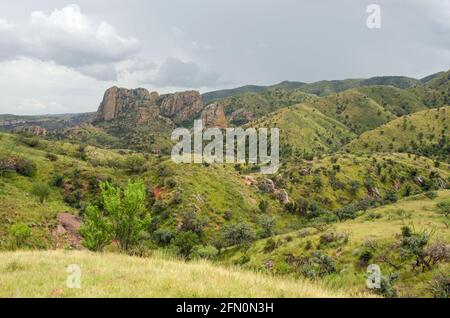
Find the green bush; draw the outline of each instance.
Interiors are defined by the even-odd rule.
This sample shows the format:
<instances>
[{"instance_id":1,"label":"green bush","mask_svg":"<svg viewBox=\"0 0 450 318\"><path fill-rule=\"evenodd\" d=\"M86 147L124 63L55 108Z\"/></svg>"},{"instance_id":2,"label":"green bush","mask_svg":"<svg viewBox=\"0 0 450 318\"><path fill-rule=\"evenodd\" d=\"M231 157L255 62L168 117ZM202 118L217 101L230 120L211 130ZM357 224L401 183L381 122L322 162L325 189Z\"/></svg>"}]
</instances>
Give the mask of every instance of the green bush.
<instances>
[{"instance_id":1,"label":"green bush","mask_svg":"<svg viewBox=\"0 0 450 318\"><path fill-rule=\"evenodd\" d=\"M169 244L174 237L174 233L170 230L161 228L162 229L158 229L153 232L153 236L155 240L155 241L158 245L165 246Z\"/></svg>"},{"instance_id":2,"label":"green bush","mask_svg":"<svg viewBox=\"0 0 450 318\"><path fill-rule=\"evenodd\" d=\"M146 209L147 195L143 182L139 181L134 182L130 181L124 191L108 182L100 182L102 210L100 212L100 207L95 208L91 208L91 213L85 214L85 222L91 224L88 234L98 232L103 232L107 230L106 224L111 224L112 237L117 240L122 251L130 251L139 241L139 236L141 232L145 230L150 222L149 216ZM100 216L105 216L105 220Z\"/></svg>"},{"instance_id":3,"label":"green bush","mask_svg":"<svg viewBox=\"0 0 450 318\"><path fill-rule=\"evenodd\" d=\"M430 280L428 290L430 291L434 298L450 298L450 278L448 274L444 273L440 273L436 275L435 275L431 281Z\"/></svg>"},{"instance_id":4,"label":"green bush","mask_svg":"<svg viewBox=\"0 0 450 318\"><path fill-rule=\"evenodd\" d=\"M140 155L132 155L126 159L125 164L126 169L133 173L142 173L146 171L147 169L147 163L144 157Z\"/></svg>"},{"instance_id":5,"label":"green bush","mask_svg":"<svg viewBox=\"0 0 450 318\"><path fill-rule=\"evenodd\" d=\"M194 246L191 252L190 256L194 259L199 258L213 260L219 253L218 249L216 247L209 245L205 246L201 245L196 245L198 246Z\"/></svg>"},{"instance_id":6,"label":"green bush","mask_svg":"<svg viewBox=\"0 0 450 318\"><path fill-rule=\"evenodd\" d=\"M252 228L246 223L237 223L233 224L227 225L223 228L222 234L223 240L229 245L237 245L239 246L248 243L252 242L256 237L256 236Z\"/></svg>"},{"instance_id":7,"label":"green bush","mask_svg":"<svg viewBox=\"0 0 450 318\"><path fill-rule=\"evenodd\" d=\"M104 213L99 210L97 206L92 205L88 207L84 213L84 222L79 231L83 238L82 244L87 248L92 251L102 251L111 241L113 237L113 231L111 222L107 218Z\"/></svg>"},{"instance_id":8,"label":"green bush","mask_svg":"<svg viewBox=\"0 0 450 318\"><path fill-rule=\"evenodd\" d=\"M50 153L47 153L45 157L50 161L52 161L53 162L58 160L58 156L54 154L49 152Z\"/></svg>"},{"instance_id":9,"label":"green bush","mask_svg":"<svg viewBox=\"0 0 450 318\"><path fill-rule=\"evenodd\" d=\"M184 257L188 257L190 254L194 246L198 245L199 241L198 235L190 231L186 231L188 232L182 232L178 233L174 239L172 240L172 244L176 247L177 247L179 254Z\"/></svg>"},{"instance_id":10,"label":"green bush","mask_svg":"<svg viewBox=\"0 0 450 318\"><path fill-rule=\"evenodd\" d=\"M165 185L170 189L172 189L176 187L177 183L175 179L173 178L167 178L165 181Z\"/></svg>"},{"instance_id":11,"label":"green bush","mask_svg":"<svg viewBox=\"0 0 450 318\"><path fill-rule=\"evenodd\" d=\"M273 233L273 229L275 225L276 222L274 217L263 215L259 220L259 225L261 226L262 230L261 236L264 238L271 236Z\"/></svg>"},{"instance_id":12,"label":"green bush","mask_svg":"<svg viewBox=\"0 0 450 318\"><path fill-rule=\"evenodd\" d=\"M269 203L267 201L263 200L259 202L259 207L260 211L264 213L267 212L268 206L269 208Z\"/></svg>"},{"instance_id":13,"label":"green bush","mask_svg":"<svg viewBox=\"0 0 450 318\"><path fill-rule=\"evenodd\" d=\"M28 240L31 236L32 232L30 228L25 224L21 223L17 223L12 225L9 229L9 233L11 242L13 246L13 248L21 248L25 247Z\"/></svg>"},{"instance_id":14,"label":"green bush","mask_svg":"<svg viewBox=\"0 0 450 318\"><path fill-rule=\"evenodd\" d=\"M36 182L32 184L31 194L35 195L39 200L39 201L42 205L44 202L49 196L51 192L50 190L50 186L46 183L42 182Z\"/></svg>"},{"instance_id":15,"label":"green bush","mask_svg":"<svg viewBox=\"0 0 450 318\"><path fill-rule=\"evenodd\" d=\"M448 217L450 214L450 200L446 200L446 201L441 202L436 205L436 207L441 214L446 217Z\"/></svg>"},{"instance_id":16,"label":"green bush","mask_svg":"<svg viewBox=\"0 0 450 318\"><path fill-rule=\"evenodd\" d=\"M15 161L15 168L16 172L24 176L30 177L34 177L35 176L37 171L37 167L35 163L33 161L21 158L17 158Z\"/></svg>"}]
</instances>

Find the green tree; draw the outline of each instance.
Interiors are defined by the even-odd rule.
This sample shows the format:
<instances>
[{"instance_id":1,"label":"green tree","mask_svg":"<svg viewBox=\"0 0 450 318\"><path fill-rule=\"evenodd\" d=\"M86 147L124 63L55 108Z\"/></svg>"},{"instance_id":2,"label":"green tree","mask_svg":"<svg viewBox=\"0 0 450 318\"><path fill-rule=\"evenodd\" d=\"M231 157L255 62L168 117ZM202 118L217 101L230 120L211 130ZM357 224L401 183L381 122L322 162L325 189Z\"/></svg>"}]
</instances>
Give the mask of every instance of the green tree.
<instances>
[{"instance_id":1,"label":"green tree","mask_svg":"<svg viewBox=\"0 0 450 318\"><path fill-rule=\"evenodd\" d=\"M37 182L32 185L31 193L36 196L39 200L41 204L49 197L50 193L50 188L48 184L43 182Z\"/></svg>"},{"instance_id":2,"label":"green tree","mask_svg":"<svg viewBox=\"0 0 450 318\"><path fill-rule=\"evenodd\" d=\"M107 233L110 232L113 238L117 240L122 251L128 251L139 242L139 233L144 230L148 225L150 220L146 208L146 191L142 181L133 182L131 180L124 191L109 182L104 182L100 183L102 207L101 214L98 207L94 208L91 207L89 212L85 215L85 222L89 224L85 231L85 240L89 237L91 241L88 244L94 247L100 247L107 242Z\"/></svg>"},{"instance_id":3,"label":"green tree","mask_svg":"<svg viewBox=\"0 0 450 318\"><path fill-rule=\"evenodd\" d=\"M254 240L256 236L252 228L246 223L234 223L236 224L231 224L224 227L222 234L224 241L231 245L242 245L250 242Z\"/></svg>"},{"instance_id":4,"label":"green tree","mask_svg":"<svg viewBox=\"0 0 450 318\"><path fill-rule=\"evenodd\" d=\"M98 207L94 205L89 205L85 212L83 225L80 228L80 234L84 237L83 244L86 248L92 251L102 251L104 247L111 243L113 237L113 233L111 223L106 217L103 212L100 211Z\"/></svg>"},{"instance_id":5,"label":"green tree","mask_svg":"<svg viewBox=\"0 0 450 318\"><path fill-rule=\"evenodd\" d=\"M9 234L14 248L21 248L25 246L27 241L31 235L32 233L30 227L25 224L21 223L17 223L12 225L9 229Z\"/></svg>"}]
</instances>

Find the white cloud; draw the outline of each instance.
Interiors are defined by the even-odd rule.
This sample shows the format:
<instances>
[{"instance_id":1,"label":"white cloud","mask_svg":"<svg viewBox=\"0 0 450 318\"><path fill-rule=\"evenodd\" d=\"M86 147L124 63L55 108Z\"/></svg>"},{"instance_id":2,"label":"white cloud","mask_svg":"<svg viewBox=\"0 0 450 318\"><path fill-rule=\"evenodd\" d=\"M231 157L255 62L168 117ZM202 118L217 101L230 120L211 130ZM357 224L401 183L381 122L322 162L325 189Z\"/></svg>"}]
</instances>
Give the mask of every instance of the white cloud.
<instances>
[{"instance_id":1,"label":"white cloud","mask_svg":"<svg viewBox=\"0 0 450 318\"><path fill-rule=\"evenodd\" d=\"M0 42L0 46L4 52L0 57L4 59L11 58L16 58L21 56L35 58L44 61L53 61L58 64L74 68L88 75L104 80L110 80L116 77L114 63L125 60L140 50L140 42L133 37L127 37L120 35L114 27L106 22L98 22L94 19L82 13L80 7L76 5L71 5L59 10L57 9L48 15L41 11L32 12L27 23L16 27L4 20L0 20L0 31L3 38Z\"/></svg>"},{"instance_id":2,"label":"white cloud","mask_svg":"<svg viewBox=\"0 0 450 318\"><path fill-rule=\"evenodd\" d=\"M70 68L58 65L53 62L46 62L28 58L21 58L10 61L6 61L0 62L0 87L2 87L2 92L8 92L0 95L0 113L10 113L22 115L39 114L95 111L106 88L113 85L113 82L105 83L84 75Z\"/></svg>"}]
</instances>

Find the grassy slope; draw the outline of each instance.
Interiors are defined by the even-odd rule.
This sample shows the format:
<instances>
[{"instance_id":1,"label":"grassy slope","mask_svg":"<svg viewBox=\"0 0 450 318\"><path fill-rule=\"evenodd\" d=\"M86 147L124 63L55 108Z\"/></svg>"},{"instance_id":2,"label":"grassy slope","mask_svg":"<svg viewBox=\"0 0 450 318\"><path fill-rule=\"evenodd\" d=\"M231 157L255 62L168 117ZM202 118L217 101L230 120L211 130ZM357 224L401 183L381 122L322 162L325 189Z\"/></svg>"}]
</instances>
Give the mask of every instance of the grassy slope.
<instances>
[{"instance_id":1,"label":"grassy slope","mask_svg":"<svg viewBox=\"0 0 450 318\"><path fill-rule=\"evenodd\" d=\"M130 154L120 154L116 151L90 147L86 149L87 160L83 161L77 157L76 151L78 147L72 144L52 141L41 141L37 148L31 148L16 141L16 136L8 134L0 134L0 156L10 154L27 158L35 162L38 167L38 174L30 179L12 172L0 177L0 197L2 204L0 211L0 243L7 240L8 229L13 223L23 222L33 227L33 247L50 247L52 239L49 231L55 224L56 214L63 212L78 213L78 209L69 206L63 199L64 190L60 187L51 186L51 197L42 204L30 193L33 183L42 181L50 183L55 175L64 176L64 182L73 182L73 175L78 171L81 176L77 180L82 184L75 189L82 189L83 196L81 206L85 205L96 196L95 190L83 190L89 187L89 180L104 180L110 178L124 187L128 179L141 178L149 189L158 188L162 191L160 201L165 203L164 213L151 215L158 220L159 226L175 230L181 212L192 211L201 217L207 217L209 221L205 230L207 239L218 235L221 226L226 223L244 221L256 224L261 213L258 208L259 201L266 200L270 206L270 214L277 218L279 228L293 229L297 223L295 217L283 212L280 203L270 195L259 192L256 186L244 186L243 177L237 173L232 165L200 165L178 166L166 158L150 156L146 159L147 171L143 173L132 173L122 166ZM57 154L59 159L54 163L45 158L48 151ZM174 179L178 185L172 189L164 184L168 178ZM223 218L226 212L232 212L231 220L227 221ZM182 200L175 204L172 199L178 195ZM164 166L167 176L161 176L160 171Z\"/></svg>"},{"instance_id":2,"label":"grassy slope","mask_svg":"<svg viewBox=\"0 0 450 318\"><path fill-rule=\"evenodd\" d=\"M391 86L368 86L356 89L360 92L373 99L379 104L386 110L396 115L396 116L400 116L411 113L426 109L428 109L417 96L410 92L406 90L401 89Z\"/></svg>"},{"instance_id":3,"label":"grassy slope","mask_svg":"<svg viewBox=\"0 0 450 318\"><path fill-rule=\"evenodd\" d=\"M448 243L450 239L450 229L443 224L444 217L437 213L435 206L438 202L450 199L450 190L443 190L438 192L438 198L431 200L422 195L409 198L399 202L370 210L356 219L336 224L325 230L326 232L345 233L349 235L348 243L319 247L319 238L325 229L310 228L271 238L277 242L277 248L271 252L265 252L264 248L268 239L256 241L245 253L251 259L243 267L261 270L269 259L273 261L273 273L296 275L296 269L287 262L286 256L291 254L297 257L311 254L316 249L332 257L337 265L338 273L329 275L324 278L330 287L341 287L365 290L365 277L366 266L358 266L358 256L369 246L374 246L371 262L380 265L383 276L393 272L393 268L382 261L381 255L392 250L392 245L397 239L395 235L400 234L402 225L410 225L418 231L424 229L434 232L433 241L442 240ZM409 260L405 261L395 260L402 268L399 272L399 279L395 285L401 296L430 296L426 290L428 281L439 272L450 273L450 267L448 263L439 265L432 270L424 273L417 271L412 273ZM227 251L222 257L225 263L237 262L245 252L235 248ZM374 219L369 216L380 214L379 219ZM306 248L308 240L312 247Z\"/></svg>"},{"instance_id":4,"label":"grassy slope","mask_svg":"<svg viewBox=\"0 0 450 318\"><path fill-rule=\"evenodd\" d=\"M229 118L232 113L238 110L243 109L251 113L254 119L256 119L268 114L281 108L293 105L298 103L305 102L317 99L317 97L313 95L307 94L297 90L291 91L283 89L275 89L258 93L248 93L237 96L226 98L219 101L224 107L225 114ZM231 124L240 124L235 122L231 121Z\"/></svg>"},{"instance_id":5,"label":"grassy slope","mask_svg":"<svg viewBox=\"0 0 450 318\"><path fill-rule=\"evenodd\" d=\"M407 151L415 151L421 149L416 145L423 145L438 144L439 140L443 138L450 139L450 133L448 127L450 120L450 105L439 109L432 109L423 111L409 115L403 116L373 130L363 134L349 145L350 150L381 151L396 151L400 150ZM444 146L441 150L446 152ZM442 153L447 156L448 161L448 153Z\"/></svg>"},{"instance_id":6,"label":"grassy slope","mask_svg":"<svg viewBox=\"0 0 450 318\"><path fill-rule=\"evenodd\" d=\"M280 141L282 147L290 146L295 151L302 153L313 153L324 152L338 149L354 137L355 135L351 132L341 123L331 118L324 115L316 109L306 105L296 105L279 110L264 117L256 121L249 123L248 126L259 128L275 127L280 129L281 136Z\"/></svg>"},{"instance_id":7,"label":"grassy slope","mask_svg":"<svg viewBox=\"0 0 450 318\"><path fill-rule=\"evenodd\" d=\"M289 280L237 269L215 266L207 262L188 262L156 256L148 258L138 258L115 254L96 254L85 252L51 251L47 252L14 252L0 253L0 297L195 297L237 297L241 298L256 297L348 297L350 292L335 292L326 289L318 283L314 283L302 280ZM78 264L81 268L81 289L69 289L66 285L67 274L66 269L71 264Z\"/></svg>"},{"instance_id":8,"label":"grassy slope","mask_svg":"<svg viewBox=\"0 0 450 318\"><path fill-rule=\"evenodd\" d=\"M333 118L341 122L354 132L358 134L375 128L395 118L397 116L386 110L374 100L355 89L351 89L343 92L321 98L310 103L314 107L316 108L324 114Z\"/></svg>"},{"instance_id":9,"label":"grassy slope","mask_svg":"<svg viewBox=\"0 0 450 318\"><path fill-rule=\"evenodd\" d=\"M280 168L280 173L284 181L284 187L289 193L291 199L296 200L300 198L306 198L314 200L327 209L337 208L358 200L365 198L368 194L364 184L369 179L373 180L374 185L383 197L390 191L394 191L399 198L403 196L406 188L410 188L412 194L426 191L415 183L412 172L416 170L416 175L430 181L429 176L432 170L445 181L450 175L449 168L443 165L439 168L433 168L434 162L427 158L410 156L406 154L374 154L370 155L350 154L337 154L320 158L316 157L313 161L298 160L294 162L289 162ZM330 176L334 166L339 167L339 171L335 171L335 179L342 185L334 189ZM352 193L350 183L355 180L359 185L356 191ZM322 186L319 190L314 187L315 178L320 178ZM307 171L305 175L302 171Z\"/></svg>"}]
</instances>

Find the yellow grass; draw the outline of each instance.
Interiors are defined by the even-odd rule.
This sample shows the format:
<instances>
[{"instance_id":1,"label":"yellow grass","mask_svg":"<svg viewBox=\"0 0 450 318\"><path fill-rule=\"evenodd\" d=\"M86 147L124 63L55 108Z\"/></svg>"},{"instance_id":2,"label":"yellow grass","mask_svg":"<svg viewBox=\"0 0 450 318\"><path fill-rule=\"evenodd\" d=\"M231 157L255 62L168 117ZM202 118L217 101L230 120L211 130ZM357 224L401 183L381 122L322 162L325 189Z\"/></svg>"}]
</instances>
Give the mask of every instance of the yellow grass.
<instances>
[{"instance_id":1,"label":"yellow grass","mask_svg":"<svg viewBox=\"0 0 450 318\"><path fill-rule=\"evenodd\" d=\"M163 297L285 297L347 297L347 294L327 290L319 284L307 281L293 280L278 278L248 271L243 271L233 268L219 267L204 261L186 263L182 261L159 256L154 256L150 258L139 258L116 254L97 254L81 251L49 251L41 252L12 252L0 253L0 297ZM69 275L66 271L70 264L78 264L81 269L81 289L71 289L67 287L66 281Z\"/></svg>"}]
</instances>

